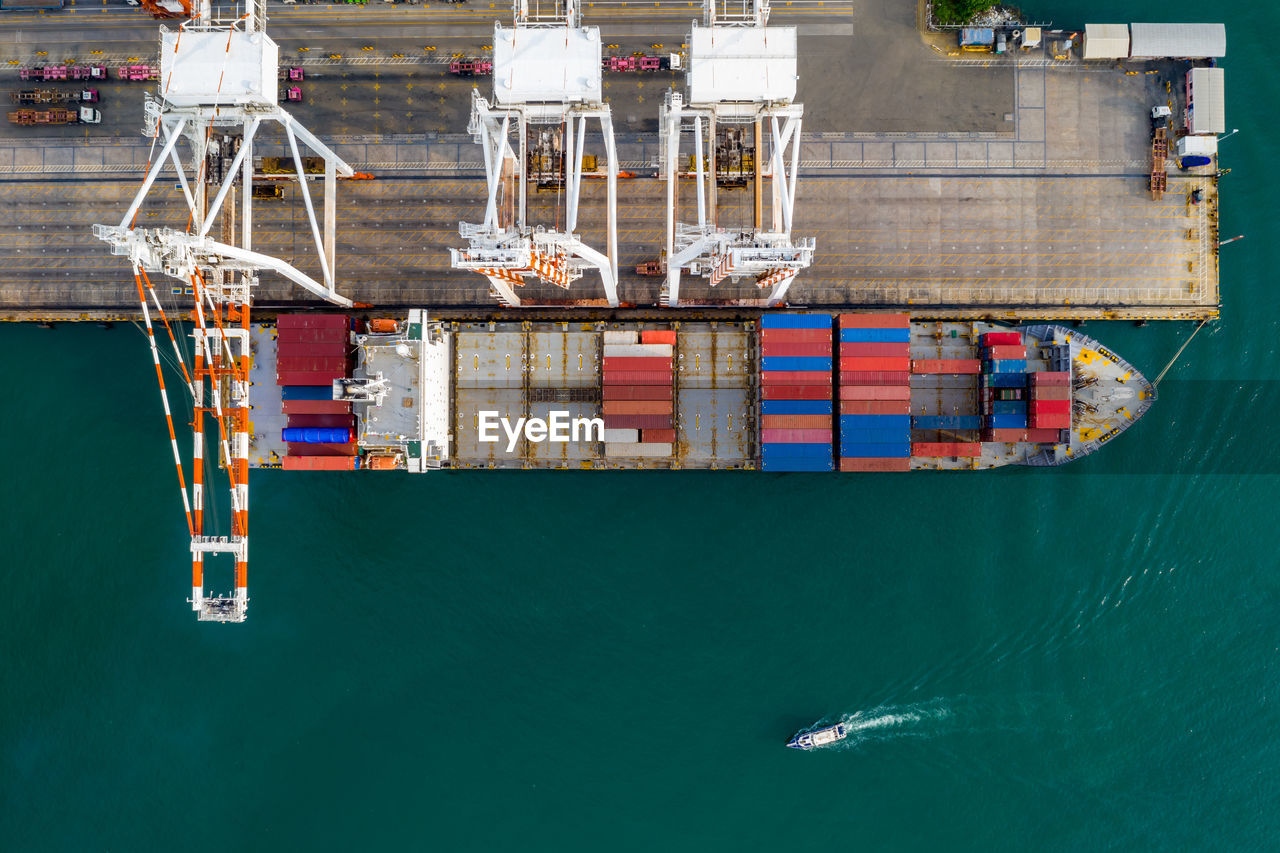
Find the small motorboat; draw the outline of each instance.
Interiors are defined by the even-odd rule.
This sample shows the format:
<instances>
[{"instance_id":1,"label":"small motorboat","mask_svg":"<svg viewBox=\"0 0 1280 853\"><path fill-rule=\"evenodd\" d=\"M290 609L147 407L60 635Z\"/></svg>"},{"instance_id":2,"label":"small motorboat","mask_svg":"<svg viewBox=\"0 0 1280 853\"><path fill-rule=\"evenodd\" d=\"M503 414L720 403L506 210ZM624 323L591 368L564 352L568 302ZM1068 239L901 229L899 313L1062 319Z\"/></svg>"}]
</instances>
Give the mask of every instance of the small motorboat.
<instances>
[{"instance_id":1,"label":"small motorboat","mask_svg":"<svg viewBox=\"0 0 1280 853\"><path fill-rule=\"evenodd\" d=\"M831 726L814 730L806 731L797 734L787 743L787 747L808 750L827 746L844 739L848 733L846 727L841 722Z\"/></svg>"}]
</instances>

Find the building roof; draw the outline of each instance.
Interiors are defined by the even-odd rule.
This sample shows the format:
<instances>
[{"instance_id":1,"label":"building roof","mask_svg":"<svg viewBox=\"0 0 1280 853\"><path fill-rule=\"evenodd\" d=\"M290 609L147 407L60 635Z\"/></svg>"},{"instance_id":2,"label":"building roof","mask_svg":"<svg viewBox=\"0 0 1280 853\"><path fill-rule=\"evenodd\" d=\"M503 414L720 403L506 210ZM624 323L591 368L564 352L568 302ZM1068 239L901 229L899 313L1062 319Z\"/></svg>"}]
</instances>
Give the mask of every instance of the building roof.
<instances>
[{"instance_id":1,"label":"building roof","mask_svg":"<svg viewBox=\"0 0 1280 853\"><path fill-rule=\"evenodd\" d=\"M1086 24L1083 51L1083 59L1117 59L1129 57L1130 37L1128 24Z\"/></svg>"},{"instance_id":2,"label":"building roof","mask_svg":"<svg viewBox=\"0 0 1280 853\"><path fill-rule=\"evenodd\" d=\"M1224 57L1226 53L1225 24L1166 24L1132 23L1130 27L1131 39L1130 56L1137 58L1173 57L1178 58L1215 58Z\"/></svg>"},{"instance_id":3,"label":"building roof","mask_svg":"<svg viewBox=\"0 0 1280 853\"><path fill-rule=\"evenodd\" d=\"M504 28L495 24L493 51L493 75L495 99L498 104L517 104L547 102L572 103L576 102L597 103L602 102L602 54L599 28L531 27Z\"/></svg>"},{"instance_id":4,"label":"building roof","mask_svg":"<svg viewBox=\"0 0 1280 853\"><path fill-rule=\"evenodd\" d=\"M275 42L261 32L187 30L182 32L163 32L161 55L161 89L163 98L173 106L277 104L279 50Z\"/></svg>"},{"instance_id":5,"label":"building roof","mask_svg":"<svg viewBox=\"0 0 1280 853\"><path fill-rule=\"evenodd\" d=\"M797 31L795 27L701 27L695 24L690 37L688 59L689 100L691 104L706 104L729 101L766 102L791 102L795 97L797 85Z\"/></svg>"},{"instance_id":6,"label":"building roof","mask_svg":"<svg viewBox=\"0 0 1280 853\"><path fill-rule=\"evenodd\" d=\"M1189 112L1188 130L1193 134L1220 134L1226 131L1224 95L1224 70L1220 68L1196 68L1191 71L1191 106Z\"/></svg>"}]
</instances>

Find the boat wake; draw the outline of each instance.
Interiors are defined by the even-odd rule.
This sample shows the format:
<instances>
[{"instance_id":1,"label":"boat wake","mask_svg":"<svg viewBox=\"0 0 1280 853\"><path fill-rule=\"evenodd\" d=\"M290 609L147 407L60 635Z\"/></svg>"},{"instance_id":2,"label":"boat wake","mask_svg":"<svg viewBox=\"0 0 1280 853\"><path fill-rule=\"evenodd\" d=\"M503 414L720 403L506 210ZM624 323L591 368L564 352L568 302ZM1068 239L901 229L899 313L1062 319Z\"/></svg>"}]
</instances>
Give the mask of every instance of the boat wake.
<instances>
[{"instance_id":1,"label":"boat wake","mask_svg":"<svg viewBox=\"0 0 1280 853\"><path fill-rule=\"evenodd\" d=\"M1057 715L1044 697L1026 696L984 701L976 697L961 695L952 697L940 697L907 704L887 704L814 722L814 728L843 723L847 733L846 738L824 749L855 749L864 744L908 738L929 739L947 736L1038 730Z\"/></svg>"}]
</instances>

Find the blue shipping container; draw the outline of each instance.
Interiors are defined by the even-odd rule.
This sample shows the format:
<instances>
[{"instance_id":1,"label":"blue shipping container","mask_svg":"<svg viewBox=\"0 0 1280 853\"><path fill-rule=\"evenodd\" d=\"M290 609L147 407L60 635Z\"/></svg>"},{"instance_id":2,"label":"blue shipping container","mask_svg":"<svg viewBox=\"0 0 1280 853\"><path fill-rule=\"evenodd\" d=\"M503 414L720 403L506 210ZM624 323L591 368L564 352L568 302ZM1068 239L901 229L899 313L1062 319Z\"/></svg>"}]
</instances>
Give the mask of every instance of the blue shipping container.
<instances>
[{"instance_id":1,"label":"blue shipping container","mask_svg":"<svg viewBox=\"0 0 1280 853\"><path fill-rule=\"evenodd\" d=\"M760 327L764 329L830 329L832 325L832 316L823 314L800 314L778 313L767 313L761 316Z\"/></svg>"},{"instance_id":2,"label":"blue shipping container","mask_svg":"<svg viewBox=\"0 0 1280 853\"><path fill-rule=\"evenodd\" d=\"M762 372L781 371L832 371L832 365L831 357L809 356L775 357L761 358L761 368Z\"/></svg>"},{"instance_id":3,"label":"blue shipping container","mask_svg":"<svg viewBox=\"0 0 1280 853\"><path fill-rule=\"evenodd\" d=\"M788 457L825 457L829 458L833 457L832 446L827 443L767 443L762 445L762 458L772 458L776 459Z\"/></svg>"},{"instance_id":4,"label":"blue shipping container","mask_svg":"<svg viewBox=\"0 0 1280 853\"><path fill-rule=\"evenodd\" d=\"M831 400L763 400L761 404L761 415L829 415L833 413L833 404Z\"/></svg>"},{"instance_id":5,"label":"blue shipping container","mask_svg":"<svg viewBox=\"0 0 1280 853\"><path fill-rule=\"evenodd\" d=\"M1023 359L997 359L985 362L985 366L990 373L999 374L1026 373L1026 361Z\"/></svg>"},{"instance_id":6,"label":"blue shipping container","mask_svg":"<svg viewBox=\"0 0 1280 853\"><path fill-rule=\"evenodd\" d=\"M315 386L282 386L282 401L301 401L332 400L332 389L331 385L319 385Z\"/></svg>"},{"instance_id":7,"label":"blue shipping container","mask_svg":"<svg viewBox=\"0 0 1280 853\"><path fill-rule=\"evenodd\" d=\"M1026 401L1016 400L1005 401L1003 400L992 401L992 412L995 414L1015 414L1026 415L1027 407Z\"/></svg>"},{"instance_id":8,"label":"blue shipping container","mask_svg":"<svg viewBox=\"0 0 1280 853\"><path fill-rule=\"evenodd\" d=\"M829 457L825 458L813 457L793 457L771 458L766 457L762 459L761 470L768 472L825 472L834 470L834 460Z\"/></svg>"},{"instance_id":9,"label":"blue shipping container","mask_svg":"<svg viewBox=\"0 0 1280 853\"><path fill-rule=\"evenodd\" d=\"M910 438L909 432L898 429L878 429L859 428L855 429L841 429L840 434L841 448L852 445L883 443L892 444L900 443Z\"/></svg>"},{"instance_id":10,"label":"blue shipping container","mask_svg":"<svg viewBox=\"0 0 1280 853\"><path fill-rule=\"evenodd\" d=\"M981 429L981 417L977 415L935 415L933 416L916 416L912 418L914 429Z\"/></svg>"},{"instance_id":11,"label":"blue shipping container","mask_svg":"<svg viewBox=\"0 0 1280 853\"><path fill-rule=\"evenodd\" d=\"M1018 388L1025 387L1026 383L1025 374L988 374L983 377L983 383L985 387L1002 388Z\"/></svg>"},{"instance_id":12,"label":"blue shipping container","mask_svg":"<svg viewBox=\"0 0 1280 853\"><path fill-rule=\"evenodd\" d=\"M841 444L841 458L902 458L911 456L911 446L909 442L903 443L879 443Z\"/></svg>"},{"instance_id":13,"label":"blue shipping container","mask_svg":"<svg viewBox=\"0 0 1280 853\"><path fill-rule=\"evenodd\" d=\"M907 415L841 415L839 419L841 429L852 428L867 428L882 429L895 428L905 431L911 428L911 416Z\"/></svg>"},{"instance_id":14,"label":"blue shipping container","mask_svg":"<svg viewBox=\"0 0 1280 853\"><path fill-rule=\"evenodd\" d=\"M844 343L906 343L910 341L910 328L875 329L871 328L851 328L839 330L839 342Z\"/></svg>"},{"instance_id":15,"label":"blue shipping container","mask_svg":"<svg viewBox=\"0 0 1280 853\"><path fill-rule=\"evenodd\" d=\"M337 444L348 444L351 440L351 430L346 428L295 427L282 430L282 440L288 443L299 443L312 444L316 443Z\"/></svg>"},{"instance_id":16,"label":"blue shipping container","mask_svg":"<svg viewBox=\"0 0 1280 853\"><path fill-rule=\"evenodd\" d=\"M993 414L989 419L989 424L991 428L1001 429L1006 428L1025 428L1027 425L1027 418L1025 414Z\"/></svg>"}]
</instances>

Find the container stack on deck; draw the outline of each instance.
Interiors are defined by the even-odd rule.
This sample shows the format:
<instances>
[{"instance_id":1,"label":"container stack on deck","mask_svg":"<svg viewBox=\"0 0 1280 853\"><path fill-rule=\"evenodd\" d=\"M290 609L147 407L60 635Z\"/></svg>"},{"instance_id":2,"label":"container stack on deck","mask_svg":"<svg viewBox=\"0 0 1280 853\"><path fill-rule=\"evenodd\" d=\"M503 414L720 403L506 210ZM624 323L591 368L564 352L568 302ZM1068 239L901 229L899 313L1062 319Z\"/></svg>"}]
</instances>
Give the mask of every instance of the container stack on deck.
<instances>
[{"instance_id":1,"label":"container stack on deck","mask_svg":"<svg viewBox=\"0 0 1280 853\"><path fill-rule=\"evenodd\" d=\"M1060 439L1059 431L1071 428L1071 391L1070 374L1066 372L1039 372L1031 374L1029 389L1029 432L1036 436L1030 440L1056 442Z\"/></svg>"},{"instance_id":2,"label":"container stack on deck","mask_svg":"<svg viewBox=\"0 0 1280 853\"><path fill-rule=\"evenodd\" d=\"M834 469L832 450L832 340L830 315L817 314L767 314L761 318L761 413L760 430L762 471L830 471Z\"/></svg>"},{"instance_id":3,"label":"container stack on deck","mask_svg":"<svg viewBox=\"0 0 1280 853\"><path fill-rule=\"evenodd\" d=\"M1027 377L1026 348L1020 331L990 332L981 335L981 350L983 374L980 399L983 429L982 440L990 442L1025 442L1028 423L1026 392Z\"/></svg>"},{"instance_id":4,"label":"container stack on deck","mask_svg":"<svg viewBox=\"0 0 1280 853\"><path fill-rule=\"evenodd\" d=\"M289 448L281 466L287 470L349 470L357 467L357 446L354 440L355 423L350 403L332 400L332 380L351 376L350 319L344 315L280 315L277 321L277 384L281 386L282 408L288 419L283 438Z\"/></svg>"},{"instance_id":5,"label":"container stack on deck","mask_svg":"<svg viewBox=\"0 0 1280 853\"><path fill-rule=\"evenodd\" d=\"M839 316L840 422L840 471L908 471L911 466L911 398L910 319L906 314L844 314Z\"/></svg>"},{"instance_id":6,"label":"container stack on deck","mask_svg":"<svg viewBox=\"0 0 1280 853\"><path fill-rule=\"evenodd\" d=\"M673 454L675 438L673 415L673 359L677 333L672 330L623 331L607 330L603 334L602 393L605 428L605 455L627 457L669 457Z\"/></svg>"}]
</instances>

